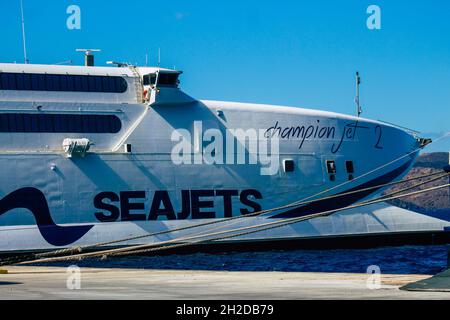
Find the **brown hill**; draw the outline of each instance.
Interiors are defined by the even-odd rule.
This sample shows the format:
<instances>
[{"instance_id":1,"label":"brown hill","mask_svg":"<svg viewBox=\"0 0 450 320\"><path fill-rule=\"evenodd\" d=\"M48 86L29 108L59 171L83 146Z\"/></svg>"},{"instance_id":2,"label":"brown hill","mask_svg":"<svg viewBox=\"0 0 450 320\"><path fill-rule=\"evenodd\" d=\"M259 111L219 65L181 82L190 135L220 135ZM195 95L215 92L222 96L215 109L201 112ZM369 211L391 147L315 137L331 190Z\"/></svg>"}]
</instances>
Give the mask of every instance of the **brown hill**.
<instances>
[{"instance_id":1,"label":"brown hill","mask_svg":"<svg viewBox=\"0 0 450 320\"><path fill-rule=\"evenodd\" d=\"M418 211L446 212L450 213L450 187L429 192L390 201L390 203L408 209ZM442 168L449 164L449 153L438 152L440 153L426 153L421 155L414 166L405 178L406 179L436 172L443 172ZM449 183L450 178L448 176L419 187L410 191L422 190L431 187ZM430 179L431 178L424 178L398 185L397 185L386 191L386 193L399 190Z\"/></svg>"}]
</instances>

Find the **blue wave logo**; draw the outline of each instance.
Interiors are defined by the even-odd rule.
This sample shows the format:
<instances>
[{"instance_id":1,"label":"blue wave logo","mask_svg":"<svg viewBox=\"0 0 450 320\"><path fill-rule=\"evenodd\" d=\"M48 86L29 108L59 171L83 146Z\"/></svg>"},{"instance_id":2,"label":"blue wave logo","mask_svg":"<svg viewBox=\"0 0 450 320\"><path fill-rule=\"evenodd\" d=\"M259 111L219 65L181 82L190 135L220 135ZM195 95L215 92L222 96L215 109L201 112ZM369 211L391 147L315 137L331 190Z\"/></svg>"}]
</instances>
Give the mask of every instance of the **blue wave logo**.
<instances>
[{"instance_id":1,"label":"blue wave logo","mask_svg":"<svg viewBox=\"0 0 450 320\"><path fill-rule=\"evenodd\" d=\"M37 226L42 236L50 244L57 246L65 246L75 242L85 235L94 225L76 226L67 226L63 227L55 224L51 216L47 201L44 194L40 190L33 188L22 188L11 193L0 200L0 216L11 210L21 208L28 209L33 215L36 221Z\"/></svg>"}]
</instances>

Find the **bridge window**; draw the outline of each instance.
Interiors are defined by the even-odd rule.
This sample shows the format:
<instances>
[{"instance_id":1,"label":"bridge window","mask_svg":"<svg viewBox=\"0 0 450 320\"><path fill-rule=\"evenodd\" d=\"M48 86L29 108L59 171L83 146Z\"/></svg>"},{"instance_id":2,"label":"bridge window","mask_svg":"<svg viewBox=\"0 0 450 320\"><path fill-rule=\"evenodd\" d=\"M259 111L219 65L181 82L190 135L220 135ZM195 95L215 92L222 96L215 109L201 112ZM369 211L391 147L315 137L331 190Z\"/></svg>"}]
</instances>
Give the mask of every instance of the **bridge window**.
<instances>
[{"instance_id":1,"label":"bridge window","mask_svg":"<svg viewBox=\"0 0 450 320\"><path fill-rule=\"evenodd\" d=\"M6 113L0 113L0 132L35 133L116 133L120 131L122 125L120 120L117 116L111 115L90 115L68 114L46 114Z\"/></svg>"},{"instance_id":2,"label":"bridge window","mask_svg":"<svg viewBox=\"0 0 450 320\"><path fill-rule=\"evenodd\" d=\"M44 91L88 92L117 93L124 93L127 89L127 83L124 78L116 76L101 76L79 75L41 74L11 73L0 73L0 90L21 90Z\"/></svg>"},{"instance_id":3,"label":"bridge window","mask_svg":"<svg viewBox=\"0 0 450 320\"><path fill-rule=\"evenodd\" d=\"M156 82L156 74L148 74L150 75L145 75L143 78L143 84L146 86L150 85L154 85Z\"/></svg>"},{"instance_id":4,"label":"bridge window","mask_svg":"<svg viewBox=\"0 0 450 320\"><path fill-rule=\"evenodd\" d=\"M179 74L175 73L160 73L158 79L158 85L175 86L179 85L178 84L178 80Z\"/></svg>"},{"instance_id":5,"label":"bridge window","mask_svg":"<svg viewBox=\"0 0 450 320\"><path fill-rule=\"evenodd\" d=\"M157 75L155 74L144 75L143 78L143 84L146 86L151 85L155 85L157 81L157 86L173 86L177 87L179 83L178 79L180 74L176 73L168 73L160 72L157 79Z\"/></svg>"}]
</instances>

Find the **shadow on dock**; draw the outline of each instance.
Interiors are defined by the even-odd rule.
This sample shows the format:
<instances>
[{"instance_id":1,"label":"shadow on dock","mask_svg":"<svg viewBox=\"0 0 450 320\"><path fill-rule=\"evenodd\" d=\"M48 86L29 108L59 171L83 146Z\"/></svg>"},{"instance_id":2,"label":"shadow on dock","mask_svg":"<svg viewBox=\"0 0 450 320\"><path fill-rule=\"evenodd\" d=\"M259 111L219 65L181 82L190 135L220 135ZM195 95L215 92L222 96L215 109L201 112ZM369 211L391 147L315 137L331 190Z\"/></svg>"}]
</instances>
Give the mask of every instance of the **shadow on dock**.
<instances>
[{"instance_id":1,"label":"shadow on dock","mask_svg":"<svg viewBox=\"0 0 450 320\"><path fill-rule=\"evenodd\" d=\"M418 291L441 292L450 292L450 269L448 269L440 273L439 273L432 277L408 284L400 288L400 290L413 291Z\"/></svg>"}]
</instances>

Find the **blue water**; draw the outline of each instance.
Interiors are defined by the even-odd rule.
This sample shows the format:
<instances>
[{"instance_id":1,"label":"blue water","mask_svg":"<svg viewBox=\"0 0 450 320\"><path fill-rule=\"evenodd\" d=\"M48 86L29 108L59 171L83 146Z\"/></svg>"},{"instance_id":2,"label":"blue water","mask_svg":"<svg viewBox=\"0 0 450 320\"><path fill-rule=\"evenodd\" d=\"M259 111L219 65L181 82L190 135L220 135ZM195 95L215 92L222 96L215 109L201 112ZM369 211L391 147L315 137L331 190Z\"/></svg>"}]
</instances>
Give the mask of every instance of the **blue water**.
<instances>
[{"instance_id":1,"label":"blue water","mask_svg":"<svg viewBox=\"0 0 450 320\"><path fill-rule=\"evenodd\" d=\"M117 268L166 269L213 270L244 271L288 271L311 272L344 272L365 273L369 265L376 265L380 267L382 273L399 274L435 274L445 269L447 262L447 246L404 246L400 247L387 247L371 249L314 250L301 250L254 252L201 253L181 255L155 256L133 256L117 258L110 258L106 260L90 259L76 262L75 264L81 267ZM67 266L75 263L55 263L50 265Z\"/></svg>"}]
</instances>

